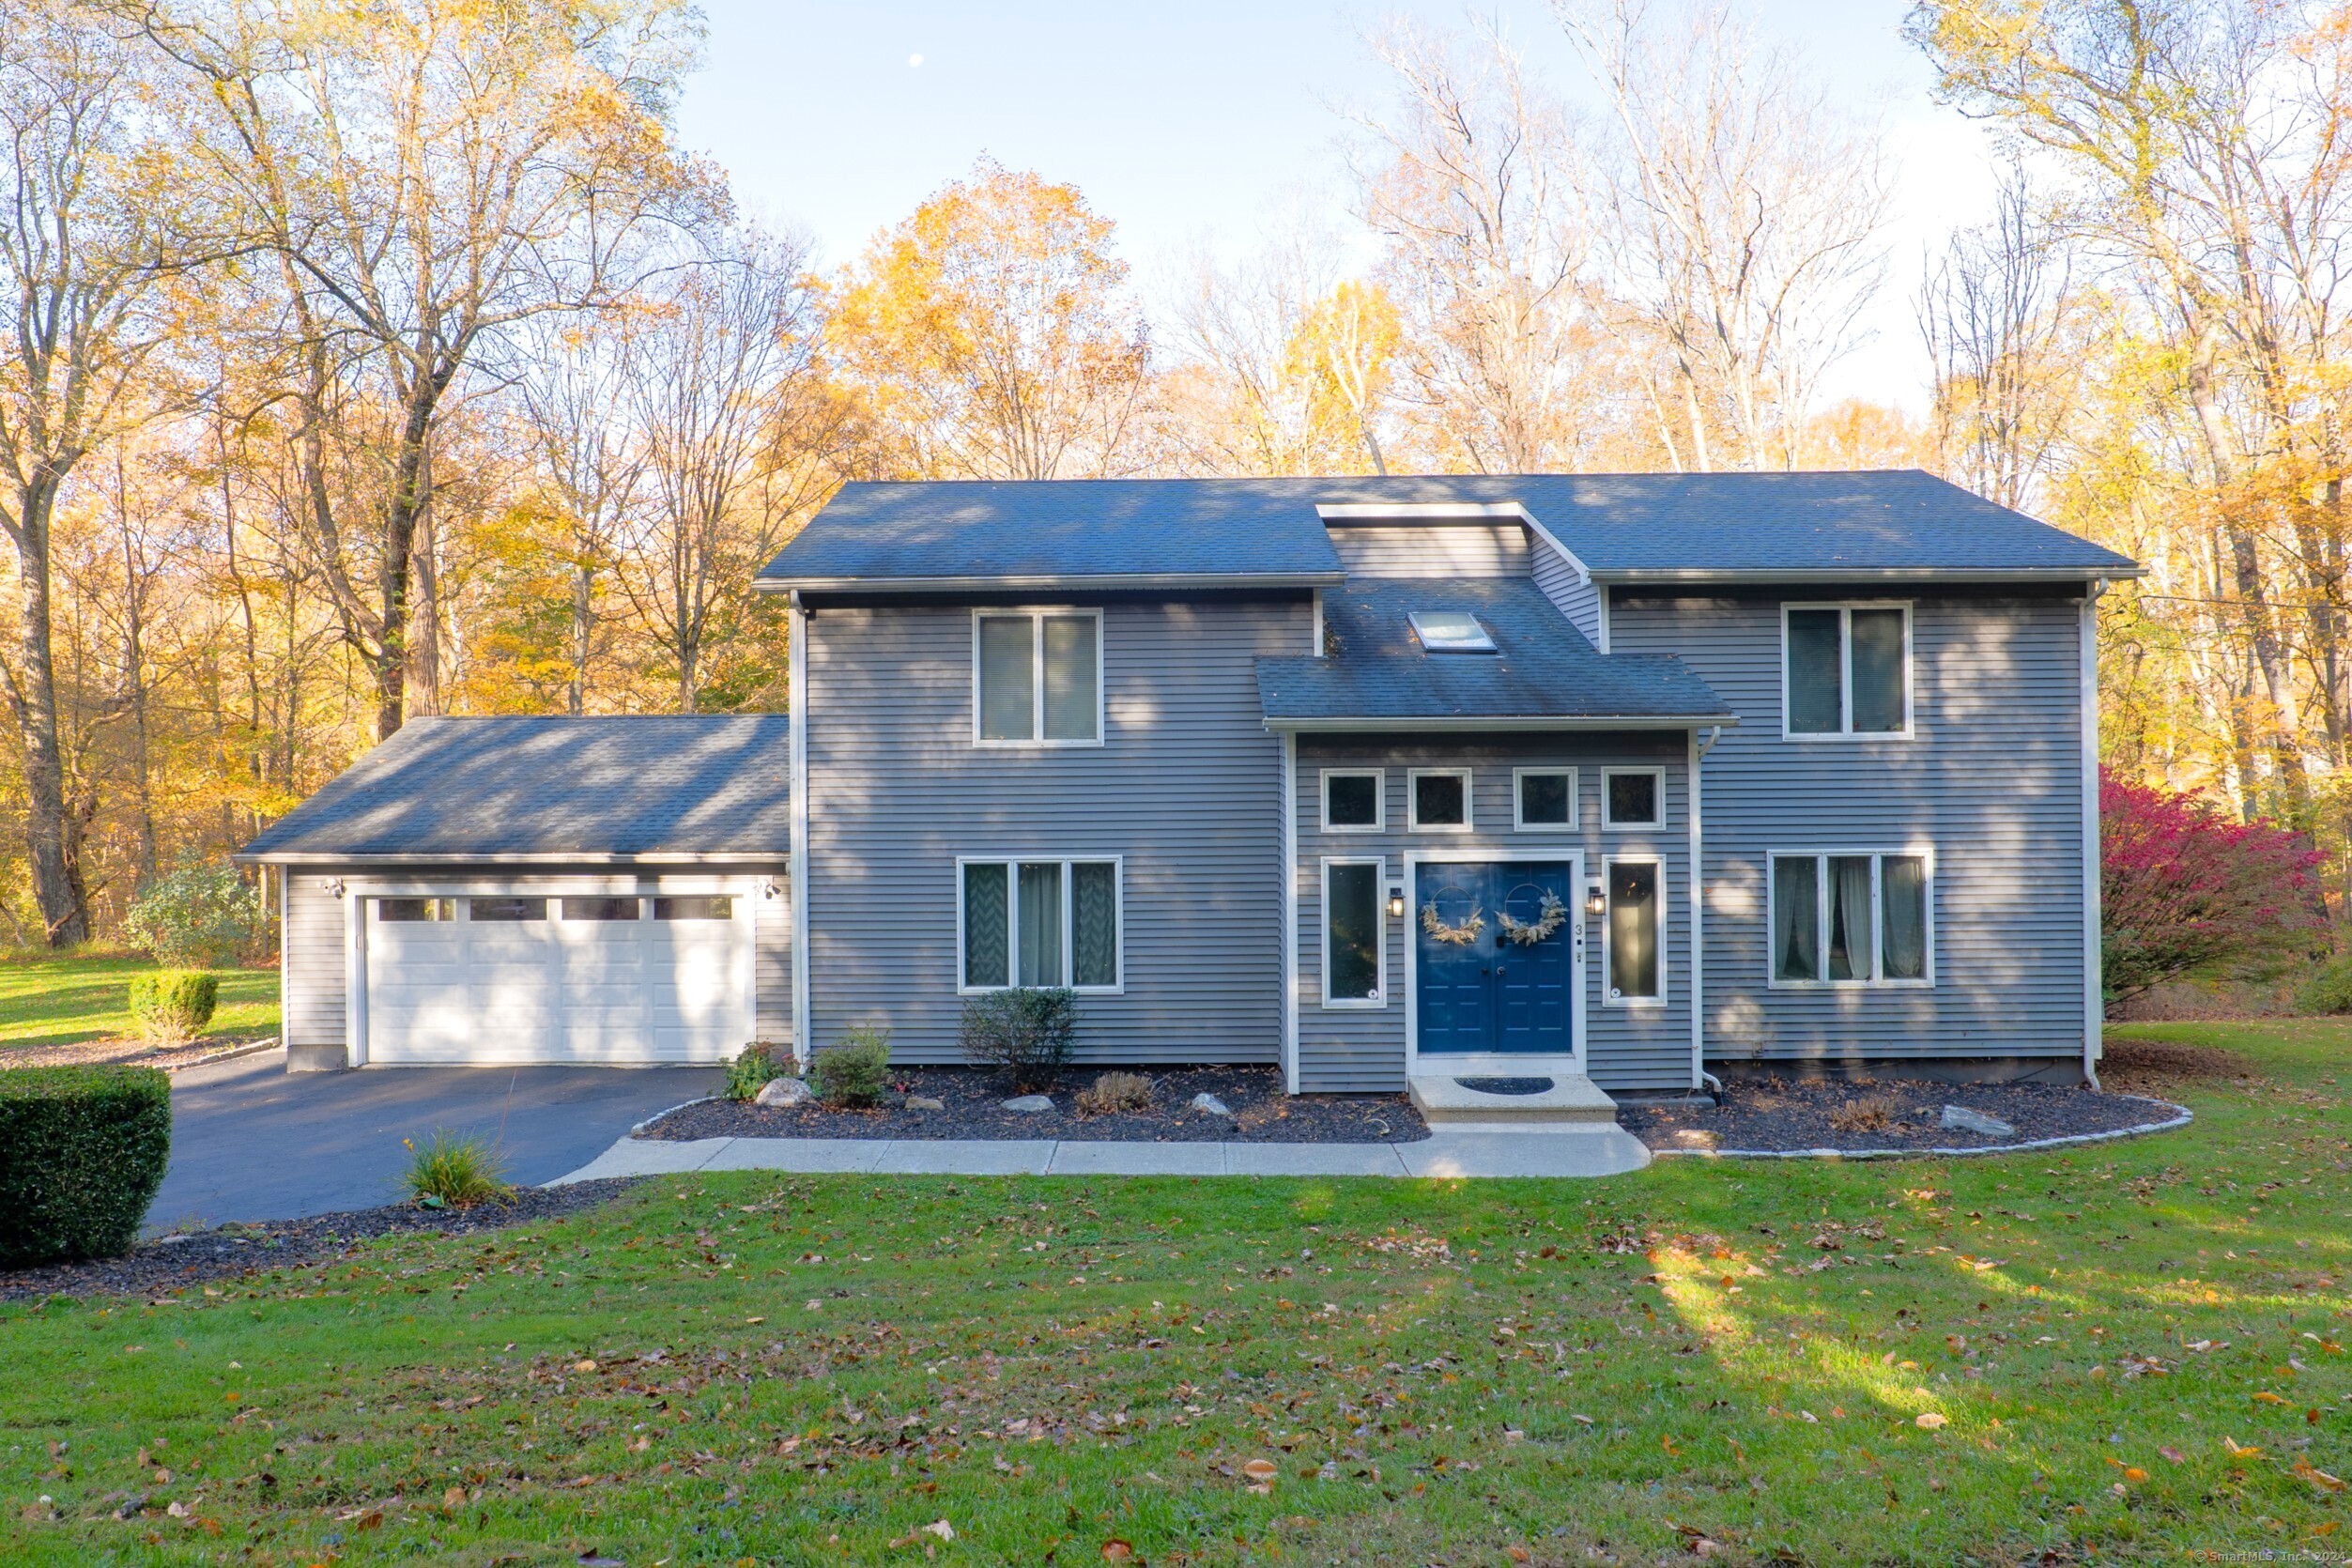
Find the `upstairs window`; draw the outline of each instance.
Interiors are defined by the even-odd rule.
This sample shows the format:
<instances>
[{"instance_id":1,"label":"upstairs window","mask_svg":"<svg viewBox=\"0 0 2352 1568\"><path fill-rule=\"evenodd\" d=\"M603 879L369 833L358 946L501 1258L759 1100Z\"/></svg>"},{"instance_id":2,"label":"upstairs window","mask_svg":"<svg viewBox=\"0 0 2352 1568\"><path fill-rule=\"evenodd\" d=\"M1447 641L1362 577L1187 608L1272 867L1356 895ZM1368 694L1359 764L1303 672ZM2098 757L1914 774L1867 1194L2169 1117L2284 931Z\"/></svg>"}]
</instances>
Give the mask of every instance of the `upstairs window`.
<instances>
[{"instance_id":1,"label":"upstairs window","mask_svg":"<svg viewBox=\"0 0 2352 1568\"><path fill-rule=\"evenodd\" d=\"M1910 608L1902 605L1788 606L1784 612L1784 720L1787 733L1794 735L1841 735L1906 734L1910 729Z\"/></svg>"},{"instance_id":2,"label":"upstairs window","mask_svg":"<svg viewBox=\"0 0 2352 1568\"><path fill-rule=\"evenodd\" d=\"M1498 649L1490 635L1475 616L1466 611L1441 610L1413 610L1408 613L1408 620L1425 651L1432 653L1495 653Z\"/></svg>"},{"instance_id":3,"label":"upstairs window","mask_svg":"<svg viewBox=\"0 0 2352 1568\"><path fill-rule=\"evenodd\" d=\"M976 740L982 745L1096 745L1101 741L1100 614L1097 610L976 614L975 621L975 680Z\"/></svg>"},{"instance_id":4,"label":"upstairs window","mask_svg":"<svg viewBox=\"0 0 2352 1568\"><path fill-rule=\"evenodd\" d=\"M1468 831L1472 826L1470 796L1471 773L1467 769L1408 769L1407 792L1410 828L1418 830Z\"/></svg>"},{"instance_id":5,"label":"upstairs window","mask_svg":"<svg viewBox=\"0 0 2352 1568\"><path fill-rule=\"evenodd\" d=\"M1323 797L1322 828L1331 832L1377 832L1385 826L1383 771L1326 770L1322 773Z\"/></svg>"}]
</instances>

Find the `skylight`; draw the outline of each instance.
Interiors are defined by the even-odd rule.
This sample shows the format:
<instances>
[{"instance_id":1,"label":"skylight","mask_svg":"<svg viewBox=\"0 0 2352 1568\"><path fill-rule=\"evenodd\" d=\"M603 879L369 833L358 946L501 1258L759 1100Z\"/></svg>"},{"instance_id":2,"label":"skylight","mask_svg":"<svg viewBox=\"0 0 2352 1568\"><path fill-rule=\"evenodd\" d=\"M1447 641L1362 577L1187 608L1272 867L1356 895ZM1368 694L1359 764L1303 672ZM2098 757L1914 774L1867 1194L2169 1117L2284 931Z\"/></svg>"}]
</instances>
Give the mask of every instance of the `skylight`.
<instances>
[{"instance_id":1,"label":"skylight","mask_svg":"<svg viewBox=\"0 0 2352 1568\"><path fill-rule=\"evenodd\" d=\"M1453 610L1414 610L1408 612L1408 619L1425 651L1432 653L1491 653L1497 652L1497 645L1483 624L1470 612Z\"/></svg>"}]
</instances>

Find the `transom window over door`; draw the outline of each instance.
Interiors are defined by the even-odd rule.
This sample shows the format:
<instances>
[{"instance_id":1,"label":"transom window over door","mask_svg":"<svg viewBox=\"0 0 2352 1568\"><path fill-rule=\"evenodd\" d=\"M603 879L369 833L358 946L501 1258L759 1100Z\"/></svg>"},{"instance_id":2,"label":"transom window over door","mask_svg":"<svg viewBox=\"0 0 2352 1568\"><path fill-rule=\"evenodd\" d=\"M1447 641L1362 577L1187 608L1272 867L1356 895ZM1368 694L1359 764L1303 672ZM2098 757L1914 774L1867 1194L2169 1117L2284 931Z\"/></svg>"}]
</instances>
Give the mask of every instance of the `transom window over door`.
<instances>
[{"instance_id":1,"label":"transom window over door","mask_svg":"<svg viewBox=\"0 0 2352 1568\"><path fill-rule=\"evenodd\" d=\"M1068 988L1084 992L1115 992L1123 984L1121 863L1117 859L1023 860L970 860L959 861L960 990L971 992L1017 987Z\"/></svg>"},{"instance_id":2,"label":"transom window over door","mask_svg":"<svg viewBox=\"0 0 2352 1568\"><path fill-rule=\"evenodd\" d=\"M993 745L1099 745L1102 739L1101 614L1095 610L975 613L975 741Z\"/></svg>"},{"instance_id":3,"label":"transom window over door","mask_svg":"<svg viewBox=\"0 0 2352 1568\"><path fill-rule=\"evenodd\" d=\"M1856 603L1851 605L1792 605L1784 607L1784 720L1790 735L1905 735L1911 730L1910 606Z\"/></svg>"},{"instance_id":4,"label":"transom window over door","mask_svg":"<svg viewBox=\"0 0 2352 1568\"><path fill-rule=\"evenodd\" d=\"M1921 853L1852 852L1819 853L1776 853L1771 856L1770 915L1772 933L1772 981L1773 986L1922 985L1931 983L1931 862Z\"/></svg>"}]
</instances>

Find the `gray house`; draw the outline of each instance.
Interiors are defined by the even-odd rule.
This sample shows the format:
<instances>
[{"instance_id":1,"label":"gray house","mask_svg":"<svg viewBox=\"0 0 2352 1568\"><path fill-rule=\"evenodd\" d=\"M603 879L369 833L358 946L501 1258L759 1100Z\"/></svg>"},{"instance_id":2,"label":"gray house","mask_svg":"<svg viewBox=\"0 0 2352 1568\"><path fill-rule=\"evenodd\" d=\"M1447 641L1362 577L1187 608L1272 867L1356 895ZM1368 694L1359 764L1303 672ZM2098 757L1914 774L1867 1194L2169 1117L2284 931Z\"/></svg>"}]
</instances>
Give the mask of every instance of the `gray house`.
<instances>
[{"instance_id":1,"label":"gray house","mask_svg":"<svg viewBox=\"0 0 2352 1568\"><path fill-rule=\"evenodd\" d=\"M791 603L791 717L421 720L249 845L248 858L285 868L287 1038L293 1063L719 1060L754 1036L819 1050L858 1022L884 1023L902 1061L955 1062L963 999L1008 985L1071 987L1087 1062L1278 1064L1295 1092L1391 1090L1468 1076L1552 1076L1618 1093L1685 1091L1714 1074L1799 1065L1981 1078L2083 1079L2098 1059L2093 602L2132 561L1918 472L849 484L757 578Z\"/></svg>"}]
</instances>

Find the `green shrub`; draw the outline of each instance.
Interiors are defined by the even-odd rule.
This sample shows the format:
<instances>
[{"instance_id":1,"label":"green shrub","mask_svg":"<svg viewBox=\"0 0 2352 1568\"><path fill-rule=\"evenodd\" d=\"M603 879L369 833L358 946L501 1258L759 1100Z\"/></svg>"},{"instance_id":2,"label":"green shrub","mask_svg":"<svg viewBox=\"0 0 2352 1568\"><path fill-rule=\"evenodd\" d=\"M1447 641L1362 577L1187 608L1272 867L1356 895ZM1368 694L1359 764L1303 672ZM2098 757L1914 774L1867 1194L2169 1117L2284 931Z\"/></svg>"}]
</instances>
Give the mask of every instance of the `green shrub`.
<instances>
[{"instance_id":1,"label":"green shrub","mask_svg":"<svg viewBox=\"0 0 2352 1568\"><path fill-rule=\"evenodd\" d=\"M170 1080L159 1069L117 1067L53 1067L0 1070L0 1268L121 1254L131 1246L167 1167L171 1141Z\"/></svg>"},{"instance_id":2,"label":"green shrub","mask_svg":"<svg viewBox=\"0 0 2352 1568\"><path fill-rule=\"evenodd\" d=\"M888 1030L862 1023L846 1031L839 1042L814 1054L807 1076L813 1091L830 1106L869 1106L878 1101L888 1084L889 1040Z\"/></svg>"},{"instance_id":3,"label":"green shrub","mask_svg":"<svg viewBox=\"0 0 2352 1568\"><path fill-rule=\"evenodd\" d=\"M2339 1015L2352 1012L2352 954L2335 957L2315 969L2297 989L2295 999L2298 1012L2318 1015Z\"/></svg>"},{"instance_id":4,"label":"green shrub","mask_svg":"<svg viewBox=\"0 0 2352 1568\"><path fill-rule=\"evenodd\" d=\"M212 974L190 970L165 969L133 975L129 984L129 1006L143 1036L157 1044L177 1044L199 1035L215 1014L220 978Z\"/></svg>"},{"instance_id":5,"label":"green shrub","mask_svg":"<svg viewBox=\"0 0 2352 1568\"><path fill-rule=\"evenodd\" d=\"M227 963L252 946L265 925L259 896L231 867L186 866L158 879L135 899L125 915L123 928L127 936L166 966L199 967Z\"/></svg>"},{"instance_id":6,"label":"green shrub","mask_svg":"<svg viewBox=\"0 0 2352 1568\"><path fill-rule=\"evenodd\" d=\"M483 1139L437 1130L421 1149L412 1141L403 1140L412 1156L404 1179L412 1199L426 1208L469 1207L484 1203L511 1201L515 1190L503 1180L504 1165L495 1149Z\"/></svg>"},{"instance_id":7,"label":"green shrub","mask_svg":"<svg viewBox=\"0 0 2352 1568\"><path fill-rule=\"evenodd\" d=\"M753 1041L746 1046L729 1064L726 1097L738 1101L751 1101L767 1084L779 1076L789 1075L794 1070L790 1047L774 1042Z\"/></svg>"},{"instance_id":8,"label":"green shrub","mask_svg":"<svg viewBox=\"0 0 2352 1568\"><path fill-rule=\"evenodd\" d=\"M1015 988L987 992L967 1001L962 1014L961 1043L965 1054L975 1062L1000 1069L1017 1093L1043 1092L1068 1065L1075 1047L1076 1000L1070 990L1058 988Z\"/></svg>"}]
</instances>

